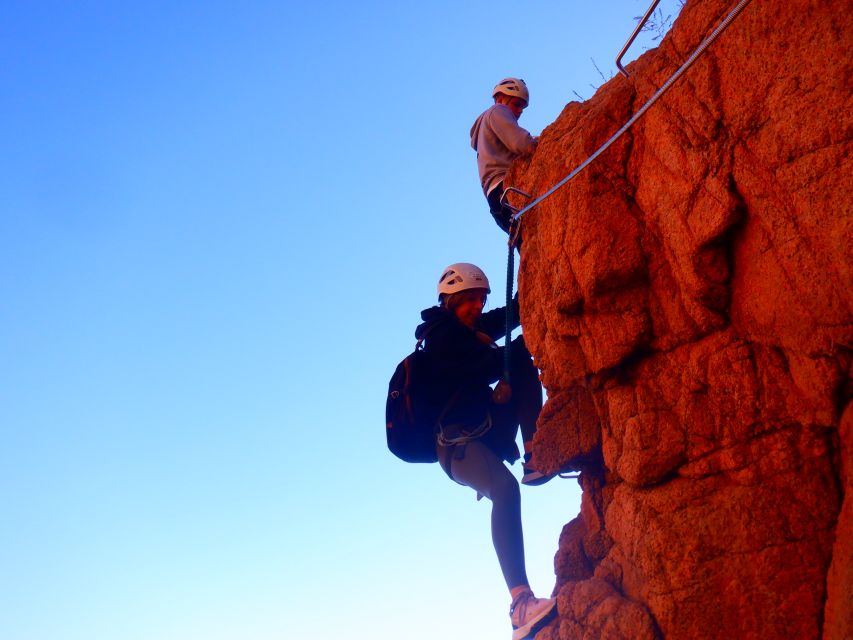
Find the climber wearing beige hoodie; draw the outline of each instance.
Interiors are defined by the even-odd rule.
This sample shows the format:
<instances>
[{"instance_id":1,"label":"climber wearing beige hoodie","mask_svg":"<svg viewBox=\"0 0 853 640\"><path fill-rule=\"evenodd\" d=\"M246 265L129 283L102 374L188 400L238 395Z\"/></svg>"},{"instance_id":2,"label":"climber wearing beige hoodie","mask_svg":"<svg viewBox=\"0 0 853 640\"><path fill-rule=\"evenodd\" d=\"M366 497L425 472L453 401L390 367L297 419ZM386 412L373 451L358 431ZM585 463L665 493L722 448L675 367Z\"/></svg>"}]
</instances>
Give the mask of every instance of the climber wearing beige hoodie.
<instances>
[{"instance_id":1,"label":"climber wearing beige hoodie","mask_svg":"<svg viewBox=\"0 0 853 640\"><path fill-rule=\"evenodd\" d=\"M490 207L490 212L499 226L508 233L512 211L500 203L504 190L503 183L505 174L514 160L520 156L532 154L539 139L518 125L518 119L529 103L529 92L523 80L515 78L506 78L497 84L493 91L494 105L485 111L477 119L470 130L471 146L476 152L481 185Z\"/></svg>"}]
</instances>

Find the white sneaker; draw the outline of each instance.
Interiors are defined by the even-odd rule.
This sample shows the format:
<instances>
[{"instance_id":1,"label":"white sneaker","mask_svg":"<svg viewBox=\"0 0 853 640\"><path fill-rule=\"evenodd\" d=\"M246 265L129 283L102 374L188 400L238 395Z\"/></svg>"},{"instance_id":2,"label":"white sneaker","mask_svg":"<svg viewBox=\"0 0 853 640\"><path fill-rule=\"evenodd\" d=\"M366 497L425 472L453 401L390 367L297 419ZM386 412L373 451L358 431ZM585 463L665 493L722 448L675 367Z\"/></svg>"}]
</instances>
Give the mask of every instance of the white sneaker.
<instances>
[{"instance_id":1,"label":"white sneaker","mask_svg":"<svg viewBox=\"0 0 853 640\"><path fill-rule=\"evenodd\" d=\"M544 474L532 468L524 467L523 470L523 476L521 482L523 485L530 486L538 486L547 482L554 478L558 474Z\"/></svg>"},{"instance_id":2,"label":"white sneaker","mask_svg":"<svg viewBox=\"0 0 853 640\"><path fill-rule=\"evenodd\" d=\"M544 625L555 611L556 599L552 598L546 599L535 598L531 591L525 591L518 595L511 604L510 615L513 628L512 640L524 640L530 637Z\"/></svg>"},{"instance_id":3,"label":"white sneaker","mask_svg":"<svg viewBox=\"0 0 853 640\"><path fill-rule=\"evenodd\" d=\"M535 469L530 465L532 455L529 453L525 453L522 468L523 476L521 482L523 485L532 486L537 486L548 482L558 474L550 474L546 475Z\"/></svg>"},{"instance_id":4,"label":"white sneaker","mask_svg":"<svg viewBox=\"0 0 853 640\"><path fill-rule=\"evenodd\" d=\"M525 453L522 468L523 475L521 483L527 486L537 486L548 482L552 479L558 476L562 478L573 478L578 475L563 475L571 473L572 469L568 466L555 473L545 474L535 469L531 465L531 453Z\"/></svg>"}]
</instances>

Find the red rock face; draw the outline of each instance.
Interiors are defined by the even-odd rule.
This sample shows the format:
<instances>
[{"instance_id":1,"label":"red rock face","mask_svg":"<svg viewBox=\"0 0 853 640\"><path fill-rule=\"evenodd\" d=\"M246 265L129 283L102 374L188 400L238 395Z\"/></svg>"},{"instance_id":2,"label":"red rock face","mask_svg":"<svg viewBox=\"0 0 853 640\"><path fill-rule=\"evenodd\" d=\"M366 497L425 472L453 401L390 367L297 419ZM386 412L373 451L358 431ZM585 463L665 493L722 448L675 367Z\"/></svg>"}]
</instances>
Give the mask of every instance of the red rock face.
<instances>
[{"instance_id":1,"label":"red rock face","mask_svg":"<svg viewBox=\"0 0 853 640\"><path fill-rule=\"evenodd\" d=\"M831 1L753 1L696 63L636 125L581 174L525 216L519 282L524 330L549 396L535 444L535 462L550 471L568 464L582 472L582 513L565 527L556 559L560 616L538 639L634 638L853 638L853 416L851 372L853 344L853 12ZM689 2L661 46L630 65L631 79L615 77L585 104L571 103L544 133L533 160L516 164L507 183L541 195L606 141L666 80L735 5L734 0Z\"/></svg>"}]
</instances>

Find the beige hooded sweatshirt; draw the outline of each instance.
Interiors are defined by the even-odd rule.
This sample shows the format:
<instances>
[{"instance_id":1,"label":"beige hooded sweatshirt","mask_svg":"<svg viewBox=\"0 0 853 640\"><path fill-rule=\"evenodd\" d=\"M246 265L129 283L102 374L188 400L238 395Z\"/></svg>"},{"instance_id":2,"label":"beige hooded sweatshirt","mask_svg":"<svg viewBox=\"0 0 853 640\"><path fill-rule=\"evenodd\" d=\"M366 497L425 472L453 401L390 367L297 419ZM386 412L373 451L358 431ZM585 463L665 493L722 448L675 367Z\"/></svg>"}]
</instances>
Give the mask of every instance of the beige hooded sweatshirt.
<instances>
[{"instance_id":1,"label":"beige hooded sweatshirt","mask_svg":"<svg viewBox=\"0 0 853 640\"><path fill-rule=\"evenodd\" d=\"M474 123L470 131L472 148L477 152L477 159L482 188L486 195L502 181L510 165L517 157L532 153L536 145L536 139L527 131L518 125L516 118L507 105L495 104L481 114Z\"/></svg>"}]
</instances>

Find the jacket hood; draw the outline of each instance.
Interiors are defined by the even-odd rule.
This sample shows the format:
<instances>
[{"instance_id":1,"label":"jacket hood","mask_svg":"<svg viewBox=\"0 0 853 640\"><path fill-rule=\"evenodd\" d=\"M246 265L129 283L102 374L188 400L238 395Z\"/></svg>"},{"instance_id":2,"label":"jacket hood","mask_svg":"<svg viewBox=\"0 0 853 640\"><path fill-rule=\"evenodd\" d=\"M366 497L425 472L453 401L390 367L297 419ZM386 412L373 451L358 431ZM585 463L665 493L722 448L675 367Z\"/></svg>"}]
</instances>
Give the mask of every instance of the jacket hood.
<instances>
[{"instance_id":1,"label":"jacket hood","mask_svg":"<svg viewBox=\"0 0 853 640\"><path fill-rule=\"evenodd\" d=\"M472 126L470 130L471 147L477 152L477 145L479 134L480 129L486 112L483 112L475 121Z\"/></svg>"},{"instance_id":2,"label":"jacket hood","mask_svg":"<svg viewBox=\"0 0 853 640\"><path fill-rule=\"evenodd\" d=\"M416 339L419 340L423 338L428 330L439 323L456 317L452 313L440 306L434 306L421 311L421 317L423 321L416 329L415 334Z\"/></svg>"}]
</instances>

